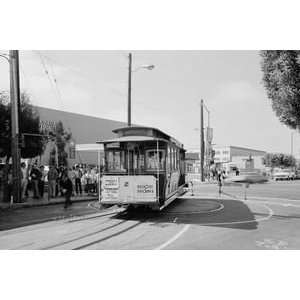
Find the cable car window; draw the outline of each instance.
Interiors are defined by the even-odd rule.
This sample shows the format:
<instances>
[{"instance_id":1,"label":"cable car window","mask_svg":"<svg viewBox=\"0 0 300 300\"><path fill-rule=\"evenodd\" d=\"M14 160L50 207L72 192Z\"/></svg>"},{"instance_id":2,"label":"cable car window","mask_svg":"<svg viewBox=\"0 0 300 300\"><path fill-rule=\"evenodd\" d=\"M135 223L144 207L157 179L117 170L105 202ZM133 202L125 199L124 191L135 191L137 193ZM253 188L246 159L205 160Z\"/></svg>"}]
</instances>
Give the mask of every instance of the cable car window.
<instances>
[{"instance_id":1,"label":"cable car window","mask_svg":"<svg viewBox=\"0 0 300 300\"><path fill-rule=\"evenodd\" d=\"M138 169L138 155L139 154L135 153L133 155L133 168L134 170Z\"/></svg>"},{"instance_id":2,"label":"cable car window","mask_svg":"<svg viewBox=\"0 0 300 300\"><path fill-rule=\"evenodd\" d=\"M167 151L166 162L166 166L167 172L168 174L171 170L171 166L170 153L170 148L168 145Z\"/></svg>"},{"instance_id":3,"label":"cable car window","mask_svg":"<svg viewBox=\"0 0 300 300\"><path fill-rule=\"evenodd\" d=\"M163 150L158 150L158 153L157 150L147 150L146 153L146 166L147 170L157 170L158 164L159 163L159 168L161 170L165 169L164 168L165 162L165 151ZM159 161L158 163L158 159L157 154L159 155Z\"/></svg>"},{"instance_id":4,"label":"cable car window","mask_svg":"<svg viewBox=\"0 0 300 300\"><path fill-rule=\"evenodd\" d=\"M169 169L171 172L173 167L172 166L172 154L171 149L172 148L168 147L168 151L169 165Z\"/></svg>"},{"instance_id":5,"label":"cable car window","mask_svg":"<svg viewBox=\"0 0 300 300\"><path fill-rule=\"evenodd\" d=\"M142 169L142 171L145 167L145 160L144 162L145 158L144 154L139 154L139 169Z\"/></svg>"},{"instance_id":6,"label":"cable car window","mask_svg":"<svg viewBox=\"0 0 300 300\"><path fill-rule=\"evenodd\" d=\"M126 171L124 165L125 167L125 156L123 151L108 151L106 156L107 162L107 167L108 171Z\"/></svg>"},{"instance_id":7,"label":"cable car window","mask_svg":"<svg viewBox=\"0 0 300 300\"><path fill-rule=\"evenodd\" d=\"M173 148L171 148L172 152L172 163L173 169L172 167L173 171L176 170L176 164L175 153L175 149Z\"/></svg>"}]
</instances>

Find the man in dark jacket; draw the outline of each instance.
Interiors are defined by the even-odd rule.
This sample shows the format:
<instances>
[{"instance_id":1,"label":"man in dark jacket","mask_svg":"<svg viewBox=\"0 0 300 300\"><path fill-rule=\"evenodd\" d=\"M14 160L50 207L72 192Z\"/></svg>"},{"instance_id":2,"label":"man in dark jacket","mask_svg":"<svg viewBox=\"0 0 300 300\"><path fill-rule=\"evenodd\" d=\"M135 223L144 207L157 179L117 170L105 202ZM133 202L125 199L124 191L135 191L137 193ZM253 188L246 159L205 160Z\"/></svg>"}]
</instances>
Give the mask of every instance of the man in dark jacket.
<instances>
[{"instance_id":1,"label":"man in dark jacket","mask_svg":"<svg viewBox=\"0 0 300 300\"><path fill-rule=\"evenodd\" d=\"M68 175L67 171L65 171L62 176L61 184L62 190L62 191L65 197L65 201L64 208L66 208L70 205L72 204L71 199L73 188L72 182L68 176Z\"/></svg>"},{"instance_id":2,"label":"man in dark jacket","mask_svg":"<svg viewBox=\"0 0 300 300\"><path fill-rule=\"evenodd\" d=\"M39 197L40 199L39 186L39 182L42 176L42 174L36 164L35 163L31 171L30 176L32 180L34 193L34 198L38 199Z\"/></svg>"},{"instance_id":3,"label":"man in dark jacket","mask_svg":"<svg viewBox=\"0 0 300 300\"><path fill-rule=\"evenodd\" d=\"M56 166L50 166L50 169L48 173L48 187L49 193L48 191L49 196L49 199L55 197L56 185L56 184L58 177L58 173L55 167Z\"/></svg>"}]
</instances>

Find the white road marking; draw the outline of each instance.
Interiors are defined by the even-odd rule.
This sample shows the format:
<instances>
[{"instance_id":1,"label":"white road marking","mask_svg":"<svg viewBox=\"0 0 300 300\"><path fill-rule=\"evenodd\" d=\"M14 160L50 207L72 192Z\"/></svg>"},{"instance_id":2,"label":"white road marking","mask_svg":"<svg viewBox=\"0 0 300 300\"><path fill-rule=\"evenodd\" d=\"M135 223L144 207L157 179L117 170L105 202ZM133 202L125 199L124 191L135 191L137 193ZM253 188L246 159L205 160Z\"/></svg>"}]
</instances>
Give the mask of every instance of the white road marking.
<instances>
[{"instance_id":1,"label":"white road marking","mask_svg":"<svg viewBox=\"0 0 300 300\"><path fill-rule=\"evenodd\" d=\"M170 239L164 243L154 249L155 250L161 250L165 248L169 245L175 241L188 230L191 225L189 224L188 224L184 226L182 230L181 230L175 235Z\"/></svg>"},{"instance_id":2,"label":"white road marking","mask_svg":"<svg viewBox=\"0 0 300 300\"><path fill-rule=\"evenodd\" d=\"M280 240L269 239L265 239L262 241L256 241L256 245L260 247L263 247L269 249L276 250L287 249L288 247L288 242Z\"/></svg>"},{"instance_id":3,"label":"white road marking","mask_svg":"<svg viewBox=\"0 0 300 300\"><path fill-rule=\"evenodd\" d=\"M223 222L217 223L219 222L213 223L202 223L198 225L204 226L202 225L206 226L223 225L241 224L245 224L249 223L265 221L270 219L273 215L274 214L273 210L269 207L263 204L260 206L264 206L268 211L268 216L258 219L251 220L239 221L227 222Z\"/></svg>"},{"instance_id":4,"label":"white road marking","mask_svg":"<svg viewBox=\"0 0 300 300\"><path fill-rule=\"evenodd\" d=\"M249 196L248 199L251 200L261 200L259 199L268 200L283 201L289 201L296 202L300 203L300 200L294 199L283 198L273 197L267 197L263 196L261 197L253 196Z\"/></svg>"},{"instance_id":5,"label":"white road marking","mask_svg":"<svg viewBox=\"0 0 300 300\"><path fill-rule=\"evenodd\" d=\"M202 223L198 225L205 226L209 226L224 225L243 224L251 223L255 222L259 222L268 220L272 217L274 213L272 209L266 205L262 204L255 204L265 207L268 211L268 215L265 217L257 219L251 220L240 221L226 222L206 223ZM154 249L155 250L161 250L165 248L175 241L187 231L191 225L192 224L186 224L182 230L181 230L175 235L167 241Z\"/></svg>"},{"instance_id":6,"label":"white road marking","mask_svg":"<svg viewBox=\"0 0 300 300\"><path fill-rule=\"evenodd\" d=\"M184 215L201 214L207 214L219 211L223 209L224 209L224 205L220 203L218 208L206 211L189 211L191 212L187 211L186 212L184 211L178 211L180 212L175 211L165 212L165 215L169 215L167 214L173 215L171 214L178 215Z\"/></svg>"}]
</instances>

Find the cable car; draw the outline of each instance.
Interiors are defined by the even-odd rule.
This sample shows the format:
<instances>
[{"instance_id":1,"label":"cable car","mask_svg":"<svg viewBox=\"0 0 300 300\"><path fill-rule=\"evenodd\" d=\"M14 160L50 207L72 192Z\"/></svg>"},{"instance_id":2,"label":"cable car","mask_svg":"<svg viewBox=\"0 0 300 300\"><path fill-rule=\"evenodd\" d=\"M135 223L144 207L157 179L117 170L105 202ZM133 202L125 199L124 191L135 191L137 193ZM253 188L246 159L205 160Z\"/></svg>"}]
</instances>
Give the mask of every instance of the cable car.
<instances>
[{"instance_id":1,"label":"cable car","mask_svg":"<svg viewBox=\"0 0 300 300\"><path fill-rule=\"evenodd\" d=\"M104 145L105 162L101 182L101 197L100 202L103 204L111 204L137 206L144 205L160 211L184 192L183 188L185 184L185 150L182 144L175 139L158 129L150 127L144 127L134 126L112 130L118 137L112 139L99 142Z\"/></svg>"}]
</instances>

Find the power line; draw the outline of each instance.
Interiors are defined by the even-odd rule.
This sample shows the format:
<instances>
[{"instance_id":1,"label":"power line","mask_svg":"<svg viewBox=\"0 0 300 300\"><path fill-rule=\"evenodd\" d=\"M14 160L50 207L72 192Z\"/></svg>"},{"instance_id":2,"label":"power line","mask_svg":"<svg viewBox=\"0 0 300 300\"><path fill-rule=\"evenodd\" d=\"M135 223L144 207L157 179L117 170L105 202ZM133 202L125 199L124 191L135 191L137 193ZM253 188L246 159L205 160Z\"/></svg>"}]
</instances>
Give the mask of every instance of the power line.
<instances>
[{"instance_id":1,"label":"power line","mask_svg":"<svg viewBox=\"0 0 300 300\"><path fill-rule=\"evenodd\" d=\"M51 74L54 84L55 87L58 95L58 97L62 106L63 106L63 101L61 92L58 86L57 79L55 75L53 67L51 61L48 60L50 67Z\"/></svg>"},{"instance_id":2,"label":"power line","mask_svg":"<svg viewBox=\"0 0 300 300\"><path fill-rule=\"evenodd\" d=\"M123 87L127 87L127 81L126 79L113 82L109 82L99 78L96 79L98 80L100 79L102 84L111 92L114 94L115 94L122 98L127 96L127 93L124 91L123 93ZM82 70L78 71L77 70L66 65L62 65L71 72L73 73L80 74L80 76L85 78L86 79L90 82L90 80L87 76ZM59 64L51 57L50 59L50 57L43 54L43 57L46 58L50 65L54 63ZM125 51L124 53L121 53L121 56L127 59L128 59L128 54L125 55ZM117 84L122 87L122 91L118 90L118 88L113 86L115 86L115 84ZM124 65L124 73L126 69L126 68Z\"/></svg>"},{"instance_id":3,"label":"power line","mask_svg":"<svg viewBox=\"0 0 300 300\"><path fill-rule=\"evenodd\" d=\"M51 79L49 72L49 71L46 64L43 55L39 52L41 51L35 51L38 55L40 59L40 61L44 70L45 74L46 74L52 88L53 88L54 92L60 103L61 109L63 108L63 105L61 97L59 93L56 88L54 79Z\"/></svg>"}]
</instances>

